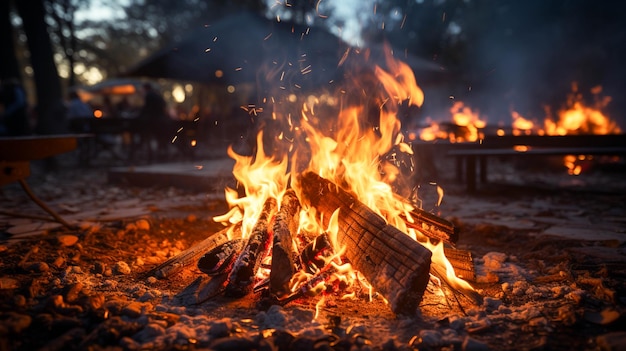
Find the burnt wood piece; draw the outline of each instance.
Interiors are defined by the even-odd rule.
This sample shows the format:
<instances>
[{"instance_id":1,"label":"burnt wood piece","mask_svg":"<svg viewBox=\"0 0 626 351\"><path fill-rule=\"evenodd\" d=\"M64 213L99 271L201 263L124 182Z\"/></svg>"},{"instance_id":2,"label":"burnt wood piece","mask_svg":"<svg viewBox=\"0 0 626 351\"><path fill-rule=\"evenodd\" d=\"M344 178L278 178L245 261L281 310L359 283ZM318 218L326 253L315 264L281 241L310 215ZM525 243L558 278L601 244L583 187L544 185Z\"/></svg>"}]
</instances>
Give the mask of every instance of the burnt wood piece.
<instances>
[{"instance_id":1,"label":"burnt wood piece","mask_svg":"<svg viewBox=\"0 0 626 351\"><path fill-rule=\"evenodd\" d=\"M418 230L426 236L435 240L441 240L445 243L454 245L459 238L459 232L457 227L455 227L453 223L443 218L418 208L413 208L409 213L414 222L410 222L404 214L401 217L408 227ZM406 200L396 195L396 199L403 202L408 203Z\"/></svg>"},{"instance_id":2,"label":"burnt wood piece","mask_svg":"<svg viewBox=\"0 0 626 351\"><path fill-rule=\"evenodd\" d=\"M462 250L446 246L444 249L444 253L447 259L449 260L455 271L456 276L461 278L467 281L476 281L475 270L472 254L471 252L466 250Z\"/></svg>"},{"instance_id":3,"label":"burnt wood piece","mask_svg":"<svg viewBox=\"0 0 626 351\"><path fill-rule=\"evenodd\" d=\"M143 274L146 276L153 276L160 279L168 278L184 269L186 267L197 264L199 258L206 253L227 242L230 241L229 232L230 228L226 228L195 244L186 250L160 264L156 267ZM241 228L238 224L233 230L233 237L241 237Z\"/></svg>"},{"instance_id":4,"label":"burnt wood piece","mask_svg":"<svg viewBox=\"0 0 626 351\"><path fill-rule=\"evenodd\" d=\"M199 270L208 275L211 276L222 274L228 270L228 274L232 268L232 265L238 256L242 249L244 240L242 239L234 239L216 247L203 255L200 258L197 265Z\"/></svg>"},{"instance_id":5,"label":"burnt wood piece","mask_svg":"<svg viewBox=\"0 0 626 351\"><path fill-rule=\"evenodd\" d=\"M322 291L318 291L318 286L330 280L331 276L337 272L335 266L329 263L318 271L305 282L293 293L282 300L278 300L278 304L283 305L283 306L290 302L302 297L307 296L313 296L317 295Z\"/></svg>"},{"instance_id":6,"label":"burnt wood piece","mask_svg":"<svg viewBox=\"0 0 626 351\"><path fill-rule=\"evenodd\" d=\"M386 223L384 219L354 197L336 185L314 173L309 172L302 175L299 180L301 185L303 198L322 215L326 226L332 214L339 208L337 243L340 247L345 248L345 256L357 270L361 272L373 287L387 299L393 312L397 314L414 315L421 301L430 277L431 252L426 248L396 228Z\"/></svg>"},{"instance_id":7,"label":"burnt wood piece","mask_svg":"<svg viewBox=\"0 0 626 351\"><path fill-rule=\"evenodd\" d=\"M272 198L268 198L263 205L263 209L257 221L254 226L245 246L235 262L232 271L229 276L227 285L224 294L231 297L243 297L252 291L255 276L261 264L262 260L270 248L272 240L272 233L270 223L272 217L276 211L276 200Z\"/></svg>"},{"instance_id":8,"label":"burnt wood piece","mask_svg":"<svg viewBox=\"0 0 626 351\"><path fill-rule=\"evenodd\" d=\"M289 293L289 282L298 269L298 255L294 248L293 239L293 233L296 233L299 225L300 203L293 189L288 189L283 196L281 203L281 207L276 216L273 225L273 239L271 268L269 280L269 285L270 293L279 297Z\"/></svg>"},{"instance_id":9,"label":"burnt wood piece","mask_svg":"<svg viewBox=\"0 0 626 351\"><path fill-rule=\"evenodd\" d=\"M300 257L303 267L307 272L312 274L326 265L328 260L324 259L332 256L334 252L329 238L327 233L322 233L307 245L301 252Z\"/></svg>"}]
</instances>

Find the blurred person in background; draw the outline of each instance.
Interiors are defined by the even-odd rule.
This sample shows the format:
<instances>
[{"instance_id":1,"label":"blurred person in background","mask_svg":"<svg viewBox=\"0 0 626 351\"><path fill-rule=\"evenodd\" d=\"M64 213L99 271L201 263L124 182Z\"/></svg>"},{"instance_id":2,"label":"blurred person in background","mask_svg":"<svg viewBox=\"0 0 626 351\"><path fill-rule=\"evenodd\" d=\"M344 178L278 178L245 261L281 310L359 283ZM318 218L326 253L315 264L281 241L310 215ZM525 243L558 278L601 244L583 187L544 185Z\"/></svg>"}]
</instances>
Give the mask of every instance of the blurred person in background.
<instances>
[{"instance_id":1,"label":"blurred person in background","mask_svg":"<svg viewBox=\"0 0 626 351\"><path fill-rule=\"evenodd\" d=\"M158 93L151 83L147 82L143 84L144 97L143 104L137 115L135 128L137 133L140 137L139 146L147 149L148 155L148 162L152 162L156 157L158 158L162 156L172 136L171 127L172 121L168 113L166 101L160 93ZM153 145L153 141L156 146L156 154L154 154Z\"/></svg>"},{"instance_id":2,"label":"blurred person in background","mask_svg":"<svg viewBox=\"0 0 626 351\"><path fill-rule=\"evenodd\" d=\"M0 117L0 135L13 136L27 135L32 133L28 117L28 104L25 91L18 79L9 79L0 83L0 104L2 105Z\"/></svg>"}]
</instances>

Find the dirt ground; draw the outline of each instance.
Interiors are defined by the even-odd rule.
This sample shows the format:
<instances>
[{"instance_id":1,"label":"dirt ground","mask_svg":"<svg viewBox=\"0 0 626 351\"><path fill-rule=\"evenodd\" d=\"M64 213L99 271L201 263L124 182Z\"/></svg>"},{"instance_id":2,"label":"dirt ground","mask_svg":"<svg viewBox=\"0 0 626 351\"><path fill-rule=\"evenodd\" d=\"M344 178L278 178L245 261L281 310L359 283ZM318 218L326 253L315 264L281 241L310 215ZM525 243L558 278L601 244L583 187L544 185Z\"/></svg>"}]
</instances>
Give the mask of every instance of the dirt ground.
<instances>
[{"instance_id":1,"label":"dirt ground","mask_svg":"<svg viewBox=\"0 0 626 351\"><path fill-rule=\"evenodd\" d=\"M380 296L360 296L353 300L341 299L339 295L328 296L315 315L319 296L302 298L283 306L265 306L255 293L241 299L218 297L202 303L193 300L194 285L209 280L193 265L165 280L144 276L146 271L221 229L211 218L228 210L220 192L191 192L169 187L149 188L107 183L105 167L82 169L66 166L55 172L46 172L36 163L28 180L35 193L80 229L69 229L38 217L46 214L29 200L16 182L0 188L0 258L0 350L80 350L84 349L163 350L254 350L625 350L626 338L624 319L626 299L626 183L621 169L602 169L574 178L560 173L522 172L511 164L494 164L493 181L475 194L468 194L447 175L441 175L446 193L442 205L434 207L430 186L423 187L424 207L454 222L460 230L459 249L469 250L475 259L476 279L470 282L483 298L477 305L429 287L418 312L410 316L395 316Z\"/></svg>"}]
</instances>

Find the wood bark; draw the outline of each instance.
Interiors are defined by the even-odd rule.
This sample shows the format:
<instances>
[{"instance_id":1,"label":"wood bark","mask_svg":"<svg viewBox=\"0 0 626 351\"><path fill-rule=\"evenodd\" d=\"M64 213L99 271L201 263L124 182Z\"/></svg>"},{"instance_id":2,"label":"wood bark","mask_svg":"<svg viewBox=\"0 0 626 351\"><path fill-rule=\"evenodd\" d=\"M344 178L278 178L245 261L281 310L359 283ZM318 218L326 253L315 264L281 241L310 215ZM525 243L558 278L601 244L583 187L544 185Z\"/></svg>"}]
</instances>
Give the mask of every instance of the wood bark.
<instances>
[{"instance_id":1,"label":"wood bark","mask_svg":"<svg viewBox=\"0 0 626 351\"><path fill-rule=\"evenodd\" d=\"M309 172L302 175L299 180L302 191L301 201L308 203L323 215L324 225L328 225L329 218L339 208L339 231L337 235L337 244L345 248L345 256L355 268L362 273L373 287L387 299L394 313L410 315L414 314L421 301L430 277L431 252L426 248L396 228L387 224L385 220L362 203L358 199L336 185L314 173Z\"/></svg>"},{"instance_id":2,"label":"wood bark","mask_svg":"<svg viewBox=\"0 0 626 351\"><path fill-rule=\"evenodd\" d=\"M234 264L233 269L228 278L228 284L224 292L226 296L235 297L243 297L252 291L255 276L261 264L261 262L269 249L272 241L272 233L270 225L271 220L276 210L276 200L272 198L268 198L265 202L260 216L255 224L246 244Z\"/></svg>"},{"instance_id":3,"label":"wood bark","mask_svg":"<svg viewBox=\"0 0 626 351\"><path fill-rule=\"evenodd\" d=\"M239 238L227 242L209 251L200 258L197 263L198 269L209 276L213 276L230 272L235 261L242 249L244 240Z\"/></svg>"},{"instance_id":4,"label":"wood bark","mask_svg":"<svg viewBox=\"0 0 626 351\"><path fill-rule=\"evenodd\" d=\"M296 233L299 225L300 203L293 189L290 189L285 192L281 202L281 207L275 218L273 226L273 235L272 257L271 270L269 280L269 288L271 293L279 297L289 293L289 283L292 277L299 268L298 255L294 248L293 241L293 234Z\"/></svg>"},{"instance_id":5,"label":"wood bark","mask_svg":"<svg viewBox=\"0 0 626 351\"><path fill-rule=\"evenodd\" d=\"M476 281L475 271L472 254L470 251L457 249L450 247L444 247L444 253L446 257L450 262L454 269L457 277L459 277L467 281Z\"/></svg>"}]
</instances>

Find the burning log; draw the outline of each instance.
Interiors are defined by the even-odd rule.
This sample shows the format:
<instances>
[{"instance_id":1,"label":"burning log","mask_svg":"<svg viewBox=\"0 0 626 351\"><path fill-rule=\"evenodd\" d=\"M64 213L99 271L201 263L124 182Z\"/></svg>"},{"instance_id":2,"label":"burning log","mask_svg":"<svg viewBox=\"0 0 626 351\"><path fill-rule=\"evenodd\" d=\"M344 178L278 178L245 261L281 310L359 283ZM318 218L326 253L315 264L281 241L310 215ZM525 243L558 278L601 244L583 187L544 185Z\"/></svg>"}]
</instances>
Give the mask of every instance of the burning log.
<instances>
[{"instance_id":1,"label":"burning log","mask_svg":"<svg viewBox=\"0 0 626 351\"><path fill-rule=\"evenodd\" d=\"M272 257L271 270L269 280L269 288L271 293L279 297L289 292L289 281L298 269L298 259L297 252L294 250L293 237L292 233L296 233L299 223L300 203L294 191L291 188L284 193L281 203L281 207L275 218L273 226L273 236Z\"/></svg>"},{"instance_id":2,"label":"burning log","mask_svg":"<svg viewBox=\"0 0 626 351\"><path fill-rule=\"evenodd\" d=\"M144 274L146 277L153 276L160 279L167 278L177 273L188 266L195 265L201 256L217 247L230 241L229 234L229 227L216 233L175 256L167 260ZM240 236L241 230L241 226L234 227L234 236L236 237Z\"/></svg>"},{"instance_id":3,"label":"burning log","mask_svg":"<svg viewBox=\"0 0 626 351\"><path fill-rule=\"evenodd\" d=\"M409 214L413 221L410 221L406 216L402 215L402 218L408 227L415 229L432 239L437 240L441 240L449 244L454 244L458 239L458 229L450 222L440 217L418 208L414 208Z\"/></svg>"},{"instance_id":4,"label":"burning log","mask_svg":"<svg viewBox=\"0 0 626 351\"><path fill-rule=\"evenodd\" d=\"M306 296L311 296L319 294L320 286L325 285L325 282L329 281L331 276L337 272L336 267L332 264L327 264L318 271L309 279L305 282L293 293L284 299L278 301L278 304L285 305L290 302L299 298Z\"/></svg>"},{"instance_id":5,"label":"burning log","mask_svg":"<svg viewBox=\"0 0 626 351\"><path fill-rule=\"evenodd\" d=\"M326 225L334 212L339 208L339 230L337 236L337 244L345 248L345 257L361 272L377 291L387 299L393 312L399 314L413 314L421 301L429 279L431 252L420 244L396 228L387 224L383 218L338 186L314 173L310 172L301 176L300 181L303 197L322 214Z\"/></svg>"},{"instance_id":6,"label":"burning log","mask_svg":"<svg viewBox=\"0 0 626 351\"><path fill-rule=\"evenodd\" d=\"M307 245L301 252L300 256L303 267L308 273L315 273L315 271L322 268L327 264L327 260L325 259L333 255L333 248L327 233L322 233Z\"/></svg>"},{"instance_id":7,"label":"burning log","mask_svg":"<svg viewBox=\"0 0 626 351\"><path fill-rule=\"evenodd\" d=\"M243 297L252 291L252 286L254 282L254 278L260 266L262 261L270 247L272 240L272 232L270 229L270 221L275 211L276 205L276 200L270 197L265 202L259 218L255 224L246 244L241 253L238 257L228 278L228 283L224 292L226 296L237 297Z\"/></svg>"},{"instance_id":8,"label":"burning log","mask_svg":"<svg viewBox=\"0 0 626 351\"><path fill-rule=\"evenodd\" d=\"M243 239L235 239L218 246L214 249L211 250L201 257L198 262L198 269L209 276L214 276L226 273L230 273L233 264L241 251L243 244Z\"/></svg>"}]
</instances>

